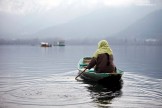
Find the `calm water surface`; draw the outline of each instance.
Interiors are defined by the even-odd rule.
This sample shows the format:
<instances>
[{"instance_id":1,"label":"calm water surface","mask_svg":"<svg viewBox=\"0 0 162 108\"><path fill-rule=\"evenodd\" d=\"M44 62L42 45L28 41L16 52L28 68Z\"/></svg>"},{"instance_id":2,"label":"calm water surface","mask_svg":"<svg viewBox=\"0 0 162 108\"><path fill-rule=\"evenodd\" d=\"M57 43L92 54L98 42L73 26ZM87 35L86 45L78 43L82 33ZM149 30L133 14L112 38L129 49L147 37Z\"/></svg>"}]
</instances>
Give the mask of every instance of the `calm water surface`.
<instances>
[{"instance_id":1,"label":"calm water surface","mask_svg":"<svg viewBox=\"0 0 162 108\"><path fill-rule=\"evenodd\" d=\"M77 64L80 58L87 56L91 56L97 47L95 46L68 46L62 47L42 48L38 46L0 46L0 108L60 108L58 107L67 108L109 108L144 108L162 108L162 47L158 46L112 46L113 51L114 53L115 63L117 67L125 71L122 80L116 87L108 88L98 84L91 84L81 81L76 81L75 77L77 74Z\"/></svg>"}]
</instances>

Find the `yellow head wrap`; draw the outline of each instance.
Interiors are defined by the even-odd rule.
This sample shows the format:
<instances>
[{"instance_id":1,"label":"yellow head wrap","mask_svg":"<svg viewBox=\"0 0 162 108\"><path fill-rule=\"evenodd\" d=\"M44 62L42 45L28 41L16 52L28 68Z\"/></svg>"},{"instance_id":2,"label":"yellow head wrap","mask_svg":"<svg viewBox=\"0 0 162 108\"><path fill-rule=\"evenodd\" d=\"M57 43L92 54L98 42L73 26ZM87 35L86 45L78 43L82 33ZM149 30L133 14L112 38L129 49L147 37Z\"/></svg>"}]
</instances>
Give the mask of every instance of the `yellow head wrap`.
<instances>
[{"instance_id":1,"label":"yellow head wrap","mask_svg":"<svg viewBox=\"0 0 162 108\"><path fill-rule=\"evenodd\" d=\"M98 44L98 48L94 54L93 57L97 58L99 54L108 53L109 55L113 55L113 53L107 41L105 40L101 40Z\"/></svg>"}]
</instances>

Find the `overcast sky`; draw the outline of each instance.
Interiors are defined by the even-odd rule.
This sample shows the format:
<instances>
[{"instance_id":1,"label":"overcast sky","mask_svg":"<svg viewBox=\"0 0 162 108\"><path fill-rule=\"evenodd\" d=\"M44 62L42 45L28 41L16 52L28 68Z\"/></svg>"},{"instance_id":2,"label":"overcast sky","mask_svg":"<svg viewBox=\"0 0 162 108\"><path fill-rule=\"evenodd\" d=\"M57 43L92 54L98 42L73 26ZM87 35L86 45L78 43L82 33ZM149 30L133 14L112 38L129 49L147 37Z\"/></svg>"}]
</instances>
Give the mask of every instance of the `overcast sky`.
<instances>
[{"instance_id":1,"label":"overcast sky","mask_svg":"<svg viewBox=\"0 0 162 108\"><path fill-rule=\"evenodd\" d=\"M58 10L61 11L69 8L73 10L73 9L78 11L79 10L94 10L97 8L104 7L102 6L113 7L124 7L134 5L141 5L139 6L146 5L144 6L149 5L147 6L154 5L158 5L162 3L162 0L0 0L0 11L3 12L18 14L22 14L24 15L32 13L40 13L44 12L49 11L52 9Z\"/></svg>"},{"instance_id":2,"label":"overcast sky","mask_svg":"<svg viewBox=\"0 0 162 108\"><path fill-rule=\"evenodd\" d=\"M65 23L69 21L97 10L103 8L107 7L112 8L122 8L136 6L148 6L152 9L158 8L162 8L162 0L0 0L0 24L1 22L0 29L1 33L4 34L8 33L13 34L17 32L17 33L22 34L31 34L45 28ZM6 35L2 35L0 36L4 36Z\"/></svg>"}]
</instances>

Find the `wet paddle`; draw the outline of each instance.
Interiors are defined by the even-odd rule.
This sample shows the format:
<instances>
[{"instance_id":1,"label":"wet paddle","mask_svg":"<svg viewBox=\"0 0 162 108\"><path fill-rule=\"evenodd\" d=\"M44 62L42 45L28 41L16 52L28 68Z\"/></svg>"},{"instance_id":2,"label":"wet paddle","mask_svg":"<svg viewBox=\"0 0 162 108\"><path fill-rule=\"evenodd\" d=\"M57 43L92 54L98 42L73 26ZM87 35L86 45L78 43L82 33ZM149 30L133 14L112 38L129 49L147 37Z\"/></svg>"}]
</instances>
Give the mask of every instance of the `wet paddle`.
<instances>
[{"instance_id":1,"label":"wet paddle","mask_svg":"<svg viewBox=\"0 0 162 108\"><path fill-rule=\"evenodd\" d=\"M87 68L85 68L79 75L74 78L77 79L82 73L86 71Z\"/></svg>"}]
</instances>

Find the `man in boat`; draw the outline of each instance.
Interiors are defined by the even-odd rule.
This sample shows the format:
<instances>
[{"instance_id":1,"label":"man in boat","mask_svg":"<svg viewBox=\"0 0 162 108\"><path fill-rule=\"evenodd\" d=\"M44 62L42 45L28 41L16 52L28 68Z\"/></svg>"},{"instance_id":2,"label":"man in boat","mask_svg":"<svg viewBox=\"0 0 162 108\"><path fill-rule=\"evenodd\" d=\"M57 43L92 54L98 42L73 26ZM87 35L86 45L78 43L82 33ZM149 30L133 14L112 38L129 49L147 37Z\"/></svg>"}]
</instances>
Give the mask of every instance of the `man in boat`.
<instances>
[{"instance_id":1,"label":"man in boat","mask_svg":"<svg viewBox=\"0 0 162 108\"><path fill-rule=\"evenodd\" d=\"M86 68L86 69L90 69L94 67L95 65L95 68L94 68L97 73L114 73L116 72L116 68L113 62L113 53L107 41L105 40L101 40L98 44L98 48L94 54L92 59Z\"/></svg>"}]
</instances>

